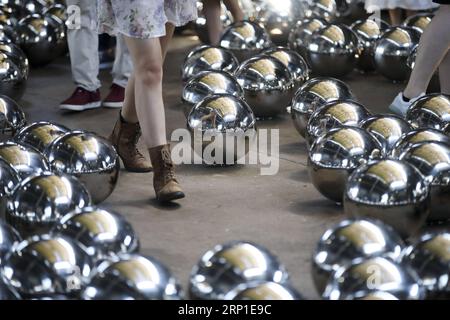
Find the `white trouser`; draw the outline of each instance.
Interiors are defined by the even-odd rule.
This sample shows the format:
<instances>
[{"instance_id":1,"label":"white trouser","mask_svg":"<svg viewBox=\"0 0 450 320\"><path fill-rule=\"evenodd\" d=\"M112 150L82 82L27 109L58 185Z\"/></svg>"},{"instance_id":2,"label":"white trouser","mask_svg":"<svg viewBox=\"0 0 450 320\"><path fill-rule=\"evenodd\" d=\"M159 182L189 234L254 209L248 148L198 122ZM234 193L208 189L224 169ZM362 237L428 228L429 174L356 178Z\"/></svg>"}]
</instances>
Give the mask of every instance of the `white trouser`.
<instances>
[{"instance_id":1,"label":"white trouser","mask_svg":"<svg viewBox=\"0 0 450 320\"><path fill-rule=\"evenodd\" d=\"M76 85L90 91L94 91L102 86L98 77L99 68L97 22L97 5L95 0L66 0L68 8L72 5L79 6L81 16L79 28L68 28L68 43L71 60L71 66L73 79ZM132 71L132 64L128 50L122 35L117 37L116 53L112 71L113 82L125 88Z\"/></svg>"}]
</instances>

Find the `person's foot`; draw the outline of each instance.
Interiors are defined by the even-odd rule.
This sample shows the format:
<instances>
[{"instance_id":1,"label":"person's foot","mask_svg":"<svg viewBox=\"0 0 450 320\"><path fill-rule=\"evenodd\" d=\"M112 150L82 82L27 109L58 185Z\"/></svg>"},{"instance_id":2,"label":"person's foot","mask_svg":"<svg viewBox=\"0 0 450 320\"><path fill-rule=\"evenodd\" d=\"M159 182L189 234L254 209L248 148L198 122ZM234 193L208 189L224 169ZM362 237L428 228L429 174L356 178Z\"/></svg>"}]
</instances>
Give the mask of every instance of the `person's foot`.
<instances>
[{"instance_id":1,"label":"person's foot","mask_svg":"<svg viewBox=\"0 0 450 320\"><path fill-rule=\"evenodd\" d=\"M400 92L395 98L394 100L389 107L389 110L394 113L403 117L405 117L409 108L414 102L426 94L422 93L417 97L410 99L409 100L404 97L403 92Z\"/></svg>"},{"instance_id":2,"label":"person's foot","mask_svg":"<svg viewBox=\"0 0 450 320\"><path fill-rule=\"evenodd\" d=\"M166 145L159 146L149 149L149 153L154 170L154 174L153 183L157 200L164 203L186 197L175 176L174 167L171 157L170 147L167 143Z\"/></svg>"},{"instance_id":3,"label":"person's foot","mask_svg":"<svg viewBox=\"0 0 450 320\"><path fill-rule=\"evenodd\" d=\"M103 106L109 108L122 108L125 96L125 88L123 88L123 87L113 83L110 89L110 91L108 95L103 101Z\"/></svg>"},{"instance_id":4,"label":"person's foot","mask_svg":"<svg viewBox=\"0 0 450 320\"><path fill-rule=\"evenodd\" d=\"M64 110L75 111L82 111L90 109L98 108L101 106L101 102L100 89L92 92L87 90L80 87L77 87L72 95L67 99L60 104L60 109Z\"/></svg>"}]
</instances>

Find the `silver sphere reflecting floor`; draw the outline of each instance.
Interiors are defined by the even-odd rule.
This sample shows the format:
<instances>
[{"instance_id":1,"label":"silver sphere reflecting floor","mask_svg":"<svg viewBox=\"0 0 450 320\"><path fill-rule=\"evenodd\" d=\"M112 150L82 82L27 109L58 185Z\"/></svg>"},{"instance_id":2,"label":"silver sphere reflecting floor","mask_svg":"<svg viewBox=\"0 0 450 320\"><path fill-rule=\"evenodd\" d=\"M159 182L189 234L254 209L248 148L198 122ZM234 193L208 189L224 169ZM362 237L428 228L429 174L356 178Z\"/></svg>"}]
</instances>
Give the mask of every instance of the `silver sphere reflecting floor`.
<instances>
[{"instance_id":1,"label":"silver sphere reflecting floor","mask_svg":"<svg viewBox=\"0 0 450 320\"><path fill-rule=\"evenodd\" d=\"M291 32L289 36L289 47L294 50L299 54L305 59L308 59L307 48L313 33L325 27L328 23L324 20L319 18L313 18L311 19L306 19L298 21L295 27Z\"/></svg>"},{"instance_id":2,"label":"silver sphere reflecting floor","mask_svg":"<svg viewBox=\"0 0 450 320\"><path fill-rule=\"evenodd\" d=\"M46 149L45 154L53 170L75 176L83 183L91 194L93 203L97 204L105 200L114 190L118 180L119 168L120 167L118 154L109 141L93 133L82 131L72 131L58 138Z\"/></svg>"},{"instance_id":3,"label":"silver sphere reflecting floor","mask_svg":"<svg viewBox=\"0 0 450 320\"><path fill-rule=\"evenodd\" d=\"M443 142L450 145L450 138L442 132L438 130L429 128L422 128L411 131L400 138L394 146L392 152L392 156L397 158L405 151L409 149L415 144L426 142Z\"/></svg>"},{"instance_id":4,"label":"silver sphere reflecting floor","mask_svg":"<svg viewBox=\"0 0 450 320\"><path fill-rule=\"evenodd\" d=\"M183 297L183 293L179 284L167 268L154 258L133 254L128 255L123 255L104 262L98 267L89 284L82 292L81 297L88 300L178 300Z\"/></svg>"},{"instance_id":5,"label":"silver sphere reflecting floor","mask_svg":"<svg viewBox=\"0 0 450 320\"><path fill-rule=\"evenodd\" d=\"M402 240L395 230L379 221L368 219L360 218L358 219L347 219L333 226L324 233L319 241L313 254L312 269L313 280L318 294L322 295L334 272L340 268L348 266L355 260L361 258L366 259L379 256L388 257L394 260L399 260L404 244Z\"/></svg>"},{"instance_id":6,"label":"silver sphere reflecting floor","mask_svg":"<svg viewBox=\"0 0 450 320\"><path fill-rule=\"evenodd\" d=\"M432 128L440 130L444 129L446 125L450 123L450 96L442 94L429 94L418 99L412 104L408 110L406 118L415 128Z\"/></svg>"},{"instance_id":7,"label":"silver sphere reflecting floor","mask_svg":"<svg viewBox=\"0 0 450 320\"><path fill-rule=\"evenodd\" d=\"M314 78L309 80L297 90L291 102L290 110L294 125L298 132L304 137L306 137L307 124L312 113L320 108L329 102L340 100L356 100L355 96L347 85L340 80L332 78Z\"/></svg>"},{"instance_id":8,"label":"silver sphere reflecting floor","mask_svg":"<svg viewBox=\"0 0 450 320\"><path fill-rule=\"evenodd\" d=\"M408 17L404 22L403 25L409 27L410 27L421 33L423 33L433 18L435 14L427 13L420 13Z\"/></svg>"},{"instance_id":9,"label":"silver sphere reflecting floor","mask_svg":"<svg viewBox=\"0 0 450 320\"><path fill-rule=\"evenodd\" d=\"M29 71L28 60L24 52L17 46L12 43L0 43L0 94L17 100L21 99L25 91Z\"/></svg>"},{"instance_id":10,"label":"silver sphere reflecting floor","mask_svg":"<svg viewBox=\"0 0 450 320\"><path fill-rule=\"evenodd\" d=\"M0 157L0 219L4 218L4 214L5 212L8 199L14 189L20 182L20 177L17 171L7 162Z\"/></svg>"},{"instance_id":11,"label":"silver sphere reflecting floor","mask_svg":"<svg viewBox=\"0 0 450 320\"><path fill-rule=\"evenodd\" d=\"M32 175L40 174L44 172L49 171L49 165L47 161L43 155L32 148L28 147L12 142L7 142L3 143L0 143L0 158L2 158L12 166L19 174L22 179L24 179Z\"/></svg>"},{"instance_id":12,"label":"silver sphere reflecting floor","mask_svg":"<svg viewBox=\"0 0 450 320\"><path fill-rule=\"evenodd\" d=\"M267 300L304 300L298 291L287 284L281 284L273 282L256 282L256 283L240 285L225 296L224 300L260 300L258 301Z\"/></svg>"},{"instance_id":13,"label":"silver sphere reflecting floor","mask_svg":"<svg viewBox=\"0 0 450 320\"><path fill-rule=\"evenodd\" d=\"M14 142L15 141L21 144L29 146L34 148L40 152L43 153L48 146L55 140L69 131L69 129L61 125L43 121L39 122L33 123L21 129L14 138Z\"/></svg>"},{"instance_id":14,"label":"silver sphere reflecting floor","mask_svg":"<svg viewBox=\"0 0 450 320\"><path fill-rule=\"evenodd\" d=\"M395 228L402 236L407 237L416 234L424 224L430 212L430 188L418 170L414 167L406 162L395 160L382 160L378 161L374 161L355 170L350 177L346 186L344 201L344 210L347 215L355 217L369 217L378 219Z\"/></svg>"},{"instance_id":15,"label":"silver sphere reflecting floor","mask_svg":"<svg viewBox=\"0 0 450 320\"><path fill-rule=\"evenodd\" d=\"M283 284L288 281L288 275L283 265L278 262L277 258L264 248L253 243L238 241L234 241L226 244L217 246L212 250L206 252L191 272L190 283L190 294L191 298L200 299L216 299L223 300L227 294L228 294L239 285L244 284L267 281Z\"/></svg>"},{"instance_id":16,"label":"silver sphere reflecting floor","mask_svg":"<svg viewBox=\"0 0 450 320\"><path fill-rule=\"evenodd\" d=\"M450 213L448 209L450 204L450 145L442 142L422 142L411 147L404 152L400 157L400 159L409 163L414 166L419 170L430 185L431 191L431 206L429 220L450 220Z\"/></svg>"},{"instance_id":17,"label":"silver sphere reflecting floor","mask_svg":"<svg viewBox=\"0 0 450 320\"><path fill-rule=\"evenodd\" d=\"M109 258L121 254L137 252L139 248L139 240L132 226L123 216L111 211L94 207L85 207L80 210L65 215L53 229L53 233L63 235L78 241L82 248L96 261Z\"/></svg>"},{"instance_id":18,"label":"silver sphere reflecting floor","mask_svg":"<svg viewBox=\"0 0 450 320\"><path fill-rule=\"evenodd\" d=\"M381 291L392 294L400 300L421 300L424 296L424 292L419 283L419 279L417 273L407 265L402 263L397 263L387 258L379 257L375 257L370 259L360 259L355 261L351 266L339 268L334 274L324 293L324 298L332 300L351 300L356 299L360 296L364 296L372 292L376 292ZM374 277L375 272L377 276L376 281Z\"/></svg>"},{"instance_id":19,"label":"silver sphere reflecting floor","mask_svg":"<svg viewBox=\"0 0 450 320\"><path fill-rule=\"evenodd\" d=\"M186 81L200 72L214 70L224 71L233 74L240 64L231 51L220 47L208 46L201 46L194 49L189 53L184 62L182 68L182 77L183 81Z\"/></svg>"},{"instance_id":20,"label":"silver sphere reflecting floor","mask_svg":"<svg viewBox=\"0 0 450 320\"><path fill-rule=\"evenodd\" d=\"M48 173L43 173L23 180L16 188L11 195L6 216L6 220L18 230L23 235L27 236L31 234L46 233L63 217L69 213L90 205L91 201L89 194L84 185L72 176Z\"/></svg>"},{"instance_id":21,"label":"silver sphere reflecting floor","mask_svg":"<svg viewBox=\"0 0 450 320\"><path fill-rule=\"evenodd\" d=\"M21 237L18 233L13 227L1 220L0 221L0 266L2 265L17 244L21 241ZM0 284L1 282L1 276L0 278Z\"/></svg>"},{"instance_id":22,"label":"silver sphere reflecting floor","mask_svg":"<svg viewBox=\"0 0 450 320\"><path fill-rule=\"evenodd\" d=\"M0 142L2 142L12 138L26 123L25 115L23 111L20 107L15 101L8 97L0 94Z\"/></svg>"},{"instance_id":23,"label":"silver sphere reflecting floor","mask_svg":"<svg viewBox=\"0 0 450 320\"><path fill-rule=\"evenodd\" d=\"M327 133L313 142L309 152L308 161L308 169L311 180L316 189L324 196L329 199L338 203L342 202L345 189L349 175L359 166L373 159L376 159L382 156L382 149L378 142L368 133L362 129L355 127L342 127L331 130Z\"/></svg>"}]
</instances>

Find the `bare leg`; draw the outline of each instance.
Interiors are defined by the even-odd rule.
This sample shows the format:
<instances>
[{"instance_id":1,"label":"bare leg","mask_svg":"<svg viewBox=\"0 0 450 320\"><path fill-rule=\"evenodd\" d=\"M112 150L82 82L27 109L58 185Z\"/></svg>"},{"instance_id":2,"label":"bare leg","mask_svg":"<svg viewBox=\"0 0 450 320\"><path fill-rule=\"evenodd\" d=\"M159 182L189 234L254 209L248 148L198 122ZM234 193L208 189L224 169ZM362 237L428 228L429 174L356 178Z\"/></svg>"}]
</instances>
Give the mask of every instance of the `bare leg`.
<instances>
[{"instance_id":1,"label":"bare leg","mask_svg":"<svg viewBox=\"0 0 450 320\"><path fill-rule=\"evenodd\" d=\"M221 20L221 4L220 0L203 0L203 13L206 19L206 25L208 32L209 40L212 45L218 45L219 43L223 28Z\"/></svg>"},{"instance_id":2,"label":"bare leg","mask_svg":"<svg viewBox=\"0 0 450 320\"><path fill-rule=\"evenodd\" d=\"M449 51L443 60L439 68L440 85L442 93L450 95L450 51Z\"/></svg>"},{"instance_id":3,"label":"bare leg","mask_svg":"<svg viewBox=\"0 0 450 320\"><path fill-rule=\"evenodd\" d=\"M239 4L238 0L223 0L224 3L226 7L231 13L233 17L233 21L235 22L244 20L244 13Z\"/></svg>"},{"instance_id":4,"label":"bare leg","mask_svg":"<svg viewBox=\"0 0 450 320\"><path fill-rule=\"evenodd\" d=\"M390 9L389 11L389 14L391 22L391 25L400 25L402 22L402 10L398 8L394 9Z\"/></svg>"},{"instance_id":5,"label":"bare leg","mask_svg":"<svg viewBox=\"0 0 450 320\"><path fill-rule=\"evenodd\" d=\"M407 86L403 93L406 98L414 98L425 92L432 76L448 53L450 46L450 35L449 31L450 27L450 5L442 5L431 22L422 35L416 59L416 62Z\"/></svg>"},{"instance_id":6,"label":"bare leg","mask_svg":"<svg viewBox=\"0 0 450 320\"><path fill-rule=\"evenodd\" d=\"M168 50L168 46L170 41L172 38L175 28L175 26L174 25L170 23L166 23L166 27L165 25L166 31L166 35L160 38L160 44L162 53L163 61L164 61Z\"/></svg>"}]
</instances>

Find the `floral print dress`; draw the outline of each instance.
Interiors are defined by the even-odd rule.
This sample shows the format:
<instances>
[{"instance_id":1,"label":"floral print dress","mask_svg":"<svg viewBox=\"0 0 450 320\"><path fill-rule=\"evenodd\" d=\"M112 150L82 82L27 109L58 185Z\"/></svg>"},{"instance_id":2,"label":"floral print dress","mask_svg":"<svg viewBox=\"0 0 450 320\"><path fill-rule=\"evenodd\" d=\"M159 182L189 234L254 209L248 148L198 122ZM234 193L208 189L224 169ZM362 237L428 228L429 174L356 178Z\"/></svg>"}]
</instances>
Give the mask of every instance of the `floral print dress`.
<instances>
[{"instance_id":1,"label":"floral print dress","mask_svg":"<svg viewBox=\"0 0 450 320\"><path fill-rule=\"evenodd\" d=\"M160 37L165 35L165 25L167 21L177 26L181 26L197 18L197 13L196 0L98 0L99 29L99 33L108 33L112 35L122 34L130 37L144 39Z\"/></svg>"}]
</instances>

